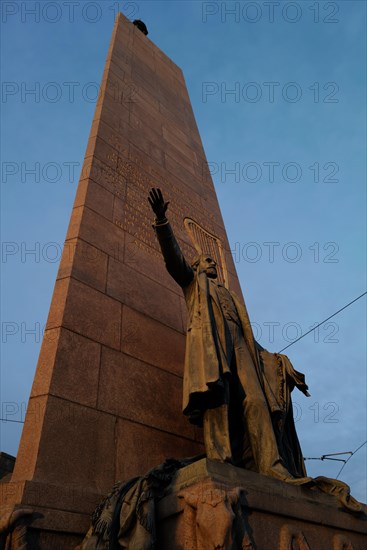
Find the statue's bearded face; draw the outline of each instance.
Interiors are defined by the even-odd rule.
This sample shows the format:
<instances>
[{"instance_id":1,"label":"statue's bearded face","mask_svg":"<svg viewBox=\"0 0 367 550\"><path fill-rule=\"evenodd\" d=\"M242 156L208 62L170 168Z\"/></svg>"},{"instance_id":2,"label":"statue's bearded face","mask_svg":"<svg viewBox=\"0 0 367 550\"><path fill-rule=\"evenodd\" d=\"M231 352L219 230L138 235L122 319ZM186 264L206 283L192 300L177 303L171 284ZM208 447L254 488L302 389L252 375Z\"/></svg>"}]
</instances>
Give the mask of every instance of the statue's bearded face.
<instances>
[{"instance_id":1,"label":"statue's bearded face","mask_svg":"<svg viewBox=\"0 0 367 550\"><path fill-rule=\"evenodd\" d=\"M217 278L217 265L215 261L209 256L204 255L200 257L200 262L198 267L198 271L201 272L205 272L208 278L213 278L213 279Z\"/></svg>"}]
</instances>

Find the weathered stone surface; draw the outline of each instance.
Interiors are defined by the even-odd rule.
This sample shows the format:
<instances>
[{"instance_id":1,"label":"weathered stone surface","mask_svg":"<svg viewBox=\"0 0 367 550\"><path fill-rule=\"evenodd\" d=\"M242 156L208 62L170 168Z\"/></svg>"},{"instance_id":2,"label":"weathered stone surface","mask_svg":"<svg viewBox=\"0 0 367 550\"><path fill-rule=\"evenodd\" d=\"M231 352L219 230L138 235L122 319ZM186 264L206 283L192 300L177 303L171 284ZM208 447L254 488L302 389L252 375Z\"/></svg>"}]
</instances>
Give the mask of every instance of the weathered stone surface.
<instances>
[{"instance_id":1,"label":"weathered stone surface","mask_svg":"<svg viewBox=\"0 0 367 550\"><path fill-rule=\"evenodd\" d=\"M227 550L288 550L295 547L304 550L346 549L363 550L367 529L366 517L359 517L345 511L335 497L298 486L291 486L281 481L252 472L236 468L230 465L203 459L179 471L169 490L169 494L160 501L157 507L159 548L163 550L213 550L218 547Z\"/></svg>"},{"instance_id":2,"label":"weathered stone surface","mask_svg":"<svg viewBox=\"0 0 367 550\"><path fill-rule=\"evenodd\" d=\"M183 366L185 350L185 338L183 334L166 326L161 323L138 312L124 305L123 310L123 315L121 345L121 350L125 353L140 360L172 373L176 375L182 379L183 373Z\"/></svg>"},{"instance_id":3,"label":"weathered stone surface","mask_svg":"<svg viewBox=\"0 0 367 550\"><path fill-rule=\"evenodd\" d=\"M183 331L182 322L179 307L179 296L152 280L124 264L111 258L109 264L107 283L107 294L112 297L123 302L130 307L144 313L149 316L162 322L168 326L178 331Z\"/></svg>"},{"instance_id":4,"label":"weathered stone surface","mask_svg":"<svg viewBox=\"0 0 367 550\"><path fill-rule=\"evenodd\" d=\"M182 375L187 312L181 290L166 272L152 226L153 219L147 199L149 188L161 185L177 208L174 223L177 236L188 260L192 260L197 253L183 223L186 216L202 222L209 232L217 232L225 247L229 248L213 186L208 174L204 153L181 70L120 13L114 28L87 148L53 296L19 450L11 483L1 485L1 498L8 503L29 503L45 515L31 526L34 548L67 548L84 534L97 497L110 489L115 480L143 473L169 456L184 457L203 452L201 429L191 426L181 413Z\"/></svg>"},{"instance_id":5,"label":"weathered stone surface","mask_svg":"<svg viewBox=\"0 0 367 550\"><path fill-rule=\"evenodd\" d=\"M121 354L110 349L102 348L101 373L98 400L98 409L126 419L127 419L171 433L180 434L185 437L194 439L194 428L186 421L181 412L181 403L182 379L177 376L127 355ZM114 379L114 384L109 383Z\"/></svg>"},{"instance_id":6,"label":"weathered stone surface","mask_svg":"<svg viewBox=\"0 0 367 550\"><path fill-rule=\"evenodd\" d=\"M44 395L36 397L31 397L28 403L26 416L17 456L11 481L20 481L33 479L36 467L38 456L38 452L42 435L43 421L45 413L47 401L47 396ZM9 495L5 483L2 488L6 495ZM22 502L19 500L14 500L16 502Z\"/></svg>"},{"instance_id":7,"label":"weathered stone surface","mask_svg":"<svg viewBox=\"0 0 367 550\"><path fill-rule=\"evenodd\" d=\"M134 234L125 233L124 263L129 267L157 282L176 294L182 297L182 291L181 289L168 273L164 265L164 261L161 255L157 249L150 246L146 243L137 238Z\"/></svg>"},{"instance_id":8,"label":"weathered stone surface","mask_svg":"<svg viewBox=\"0 0 367 550\"><path fill-rule=\"evenodd\" d=\"M62 279L68 277L73 277L97 290L104 292L106 287L108 256L99 249L80 239L71 239L65 243L58 273L58 279Z\"/></svg>"},{"instance_id":9,"label":"weathered stone surface","mask_svg":"<svg viewBox=\"0 0 367 550\"><path fill-rule=\"evenodd\" d=\"M194 442L190 439L183 438L177 435L171 434L123 419L119 419L117 426L117 440L118 442L116 450L116 478L123 480L138 475L143 475L150 469L164 462L165 458L183 458L189 456L193 456L204 452L204 448L202 442ZM134 461L127 462L124 458L124 452L127 447L134 456Z\"/></svg>"},{"instance_id":10,"label":"weathered stone surface","mask_svg":"<svg viewBox=\"0 0 367 550\"><path fill-rule=\"evenodd\" d=\"M69 281L67 298L61 312L60 299L55 308L55 315L49 316L46 327L48 329L55 328L62 326L72 331L116 349L120 349L121 315L121 303L118 301L74 279L70 278L57 281L56 288L60 287L60 293L63 297L64 287Z\"/></svg>"},{"instance_id":11,"label":"weathered stone surface","mask_svg":"<svg viewBox=\"0 0 367 550\"><path fill-rule=\"evenodd\" d=\"M121 250L123 250L124 234L121 228L96 212L84 206L85 207L78 207L73 209L73 216L76 222L69 226L67 237L67 241L72 239L79 238L97 248L103 252L115 258L119 256ZM76 219L80 219L79 223Z\"/></svg>"},{"instance_id":12,"label":"weathered stone surface","mask_svg":"<svg viewBox=\"0 0 367 550\"><path fill-rule=\"evenodd\" d=\"M74 332L62 328L48 330L44 338L38 365L39 374L32 387L31 397L45 394L49 392L56 396L88 406L95 407L97 402L97 398L100 362L101 345Z\"/></svg>"},{"instance_id":13,"label":"weathered stone surface","mask_svg":"<svg viewBox=\"0 0 367 550\"><path fill-rule=\"evenodd\" d=\"M33 416L38 416L38 432L39 440L30 438L28 442L22 437L22 444L27 448L21 448L22 460L17 460L12 480L22 480L24 476L54 484L65 484L104 493L114 484L114 474L115 424L116 420L112 415L62 399L50 395L32 399L35 403ZM34 452L34 446L38 451L37 461L27 466L27 452L30 459ZM28 413L26 422L32 422ZM33 422L32 427L37 424Z\"/></svg>"}]
</instances>

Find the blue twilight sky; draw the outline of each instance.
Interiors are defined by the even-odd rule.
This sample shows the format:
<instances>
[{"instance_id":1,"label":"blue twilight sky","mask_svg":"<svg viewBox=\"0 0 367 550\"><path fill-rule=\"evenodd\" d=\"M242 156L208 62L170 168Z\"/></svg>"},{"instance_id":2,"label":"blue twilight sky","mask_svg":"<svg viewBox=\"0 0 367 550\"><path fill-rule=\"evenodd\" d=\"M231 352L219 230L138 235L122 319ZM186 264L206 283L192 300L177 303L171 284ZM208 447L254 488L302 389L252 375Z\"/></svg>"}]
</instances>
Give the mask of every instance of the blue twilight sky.
<instances>
[{"instance_id":1,"label":"blue twilight sky","mask_svg":"<svg viewBox=\"0 0 367 550\"><path fill-rule=\"evenodd\" d=\"M4 0L1 4L2 32L2 150L2 323L1 418L23 421L59 262L95 106L96 91L100 81L116 12L121 11L130 19L141 18L148 26L150 39L182 68L211 170L255 335L264 347L276 352L366 290L365 261L366 209L366 3L362 1L231 2L169 1L75 1L41 2ZM353 451L366 440L366 322L364 297L286 351L295 367L306 374L312 396L294 395L296 424L305 457L317 457L330 452ZM351 485L353 496L366 501L366 445L346 464L341 478ZM1 434L0 449L16 455L22 424L0 421ZM307 461L309 474L335 477L343 463L327 461Z\"/></svg>"}]
</instances>

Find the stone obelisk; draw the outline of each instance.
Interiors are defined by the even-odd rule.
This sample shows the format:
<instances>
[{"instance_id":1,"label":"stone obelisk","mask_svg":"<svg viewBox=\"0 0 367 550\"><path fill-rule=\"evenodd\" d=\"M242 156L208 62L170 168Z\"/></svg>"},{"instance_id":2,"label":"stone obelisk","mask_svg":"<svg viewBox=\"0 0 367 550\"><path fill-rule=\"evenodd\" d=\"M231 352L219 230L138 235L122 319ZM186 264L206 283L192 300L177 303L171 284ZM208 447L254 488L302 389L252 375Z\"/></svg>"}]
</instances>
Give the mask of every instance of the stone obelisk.
<instances>
[{"instance_id":1,"label":"stone obelisk","mask_svg":"<svg viewBox=\"0 0 367 550\"><path fill-rule=\"evenodd\" d=\"M209 170L181 70L151 42L145 34L120 14L115 24L85 158L63 252L12 480L0 484L0 505L10 513L0 514L0 546L3 529L10 525L11 548L67 550L81 542L90 524L90 514L116 481L140 475L170 457L186 457L204 452L200 431L190 425L181 412L186 316L186 306L180 289L167 273L152 226L152 214L147 199L150 187L160 187L172 206L169 217L180 245L189 261L200 252L209 253L217 262L220 282L237 293L241 293ZM262 550L311 549L355 550L365 548L366 521L342 509L334 496L319 493L220 462L203 459L182 470L156 508L160 550L242 548ZM32 515L19 517L27 506Z\"/></svg>"},{"instance_id":2,"label":"stone obelisk","mask_svg":"<svg viewBox=\"0 0 367 550\"><path fill-rule=\"evenodd\" d=\"M85 534L94 506L116 481L142 474L168 457L190 456L203 452L200 430L190 425L181 412L182 386L185 340L186 309L181 290L167 274L152 227L152 214L146 198L151 187L160 187L174 205L170 217L180 244L189 260L206 247L216 257L223 282L240 294L238 282L215 192L181 70L123 15L119 14L115 23L99 96L53 296L14 471L10 482L2 485L1 497L4 504L28 505L43 515L29 527L41 547L71 547Z\"/></svg>"}]
</instances>

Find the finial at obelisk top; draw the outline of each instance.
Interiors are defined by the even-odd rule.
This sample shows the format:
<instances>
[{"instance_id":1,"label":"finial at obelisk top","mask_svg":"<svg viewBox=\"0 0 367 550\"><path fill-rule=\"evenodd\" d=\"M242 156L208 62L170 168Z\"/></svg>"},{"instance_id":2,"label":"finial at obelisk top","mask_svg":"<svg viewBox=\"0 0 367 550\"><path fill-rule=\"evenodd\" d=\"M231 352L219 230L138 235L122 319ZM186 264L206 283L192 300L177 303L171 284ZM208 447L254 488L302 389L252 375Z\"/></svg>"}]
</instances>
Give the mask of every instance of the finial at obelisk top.
<instances>
[{"instance_id":1,"label":"finial at obelisk top","mask_svg":"<svg viewBox=\"0 0 367 550\"><path fill-rule=\"evenodd\" d=\"M144 35L148 35L148 31L146 26L144 22L138 19L137 19L133 21L133 23Z\"/></svg>"}]
</instances>

